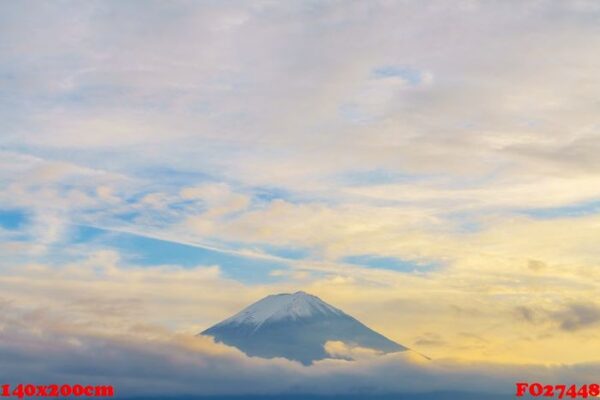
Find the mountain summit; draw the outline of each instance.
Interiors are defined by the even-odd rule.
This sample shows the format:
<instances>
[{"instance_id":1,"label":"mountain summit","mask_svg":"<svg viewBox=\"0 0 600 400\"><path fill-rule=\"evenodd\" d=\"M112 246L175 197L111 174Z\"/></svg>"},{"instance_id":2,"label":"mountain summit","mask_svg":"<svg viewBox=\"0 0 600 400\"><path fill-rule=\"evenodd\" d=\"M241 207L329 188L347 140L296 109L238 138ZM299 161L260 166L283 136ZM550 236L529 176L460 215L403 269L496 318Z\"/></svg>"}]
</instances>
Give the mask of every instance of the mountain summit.
<instances>
[{"instance_id":1,"label":"mountain summit","mask_svg":"<svg viewBox=\"0 0 600 400\"><path fill-rule=\"evenodd\" d=\"M266 358L281 357L298 361L307 365L317 360L331 357L324 348L327 341L340 341L352 346L368 348L384 353L404 351L409 349L388 339L342 311L326 303L317 297L301 291L292 294L280 294L268 296L251 305L229 318L202 332L201 335L213 336L216 341L236 347L248 355Z\"/></svg>"}]
</instances>

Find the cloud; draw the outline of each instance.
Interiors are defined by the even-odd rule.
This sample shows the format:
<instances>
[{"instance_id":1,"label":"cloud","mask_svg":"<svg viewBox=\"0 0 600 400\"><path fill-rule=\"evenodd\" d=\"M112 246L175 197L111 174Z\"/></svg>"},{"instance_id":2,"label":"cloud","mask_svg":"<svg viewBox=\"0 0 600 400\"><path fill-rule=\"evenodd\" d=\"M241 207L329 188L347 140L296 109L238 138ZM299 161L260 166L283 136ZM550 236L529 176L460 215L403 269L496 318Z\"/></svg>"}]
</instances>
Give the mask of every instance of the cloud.
<instances>
[{"instance_id":1,"label":"cloud","mask_svg":"<svg viewBox=\"0 0 600 400\"><path fill-rule=\"evenodd\" d=\"M81 331L71 324L55 320L42 310L25 311L17 306L5 304L0 323L0 351L3 355L0 370L7 381L18 381L25 376L35 377L38 384L54 382L113 385L119 396L136 395L176 395L306 393L362 393L427 392L437 390L461 390L468 385L470 390L491 393L512 393L515 380L562 378L574 383L585 382L593 377L600 367L594 364L567 367L513 366L456 362L448 360L437 362L402 353L379 356L360 357L357 361L325 360L308 367L282 359L267 360L247 357L235 349L214 343L210 338L170 333L165 330L140 327L128 334L110 335Z\"/></svg>"},{"instance_id":2,"label":"cloud","mask_svg":"<svg viewBox=\"0 0 600 400\"><path fill-rule=\"evenodd\" d=\"M325 350L330 357L334 359L340 359L350 361L378 357L384 354L376 350L353 345L338 341L329 341L324 344Z\"/></svg>"},{"instance_id":3,"label":"cloud","mask_svg":"<svg viewBox=\"0 0 600 400\"><path fill-rule=\"evenodd\" d=\"M447 344L445 340L438 334L430 332L426 332L425 334L419 337L414 341L415 345L419 347L424 346L443 346Z\"/></svg>"},{"instance_id":4,"label":"cloud","mask_svg":"<svg viewBox=\"0 0 600 400\"><path fill-rule=\"evenodd\" d=\"M183 188L180 193L182 198L186 200L200 200L205 204L206 212L200 217L200 221L205 221L245 210L250 204L251 198L247 195L233 191L228 185L222 184L206 184L201 186L189 187Z\"/></svg>"},{"instance_id":5,"label":"cloud","mask_svg":"<svg viewBox=\"0 0 600 400\"><path fill-rule=\"evenodd\" d=\"M528 307L524 306L518 306L515 308L515 312L518 318L528 322L533 323L536 321L535 311Z\"/></svg>"},{"instance_id":6,"label":"cloud","mask_svg":"<svg viewBox=\"0 0 600 400\"><path fill-rule=\"evenodd\" d=\"M431 6L377 3L367 6L244 4L195 6L188 4L153 5L141 11L134 5L118 6L94 2L65 12L50 4L33 11L7 4L3 32L12 44L0 54L11 82L10 120L15 120L2 139L3 148L45 161L39 166L50 175L37 177L46 190L25 190L19 185L10 186L11 193L70 208L96 201L77 180L68 197L63 188L47 188L57 177L56 168L68 159L71 167L117 173L139 182L134 186L149 197L162 193L163 203L175 203L178 194L202 186L198 174L230 189L232 198L198 218L196 208L169 214L168 221L187 216L201 235L218 232L219 222L205 217L247 209L250 191L256 187L284 189L305 202L323 199L349 207L368 204L372 213L382 204L425 216L421 230L426 230L432 218L449 225L448 213L466 213L477 222L492 211L504 215L522 209L563 206L598 199L598 177L588 154L596 142L594 102L597 86L593 49L596 11L581 12L580 7L545 2L514 7L476 4L449 7L440 1ZM378 170L407 177L409 182L365 182L361 185L349 185L338 177ZM167 166L185 183L170 187L175 176L157 178L153 171ZM349 121L344 111L349 107L370 117ZM111 188L114 202L130 188L102 184ZM132 219L137 223L156 223L159 217L152 214ZM73 217L70 209L54 215L63 220ZM112 205L113 214L132 211ZM112 213L102 213L97 219L114 219ZM11 179L21 180L26 172L21 171Z\"/></svg>"},{"instance_id":7,"label":"cloud","mask_svg":"<svg viewBox=\"0 0 600 400\"><path fill-rule=\"evenodd\" d=\"M591 327L600 322L600 307L594 304L580 304L576 303L574 304L569 304L561 310L554 313L552 317L558 322L561 329L567 331L573 331L586 328Z\"/></svg>"},{"instance_id":8,"label":"cloud","mask_svg":"<svg viewBox=\"0 0 600 400\"><path fill-rule=\"evenodd\" d=\"M524 170L535 179L557 170L588 171L589 157L547 157L542 164L536 152L547 144L555 155L577 143L593 143L593 100L597 86L594 72L595 12L583 13L574 6L544 2L516 8L497 4L454 8L437 1L434 6L381 4L340 6L333 5L206 5L199 7L183 3L148 7L142 11L133 6L115 6L94 2L83 7L74 7L66 14L52 5L26 13L21 7L5 6L13 22L2 25L12 44L2 55L13 79L12 87L19 105L25 96L50 100L30 103L27 125L37 129L12 129L5 142L12 147L20 143L37 152L74 148L91 150L82 161L99 164L102 151L110 147L114 163L133 167L172 164L184 169L219 171L229 178L304 189L323 183L323 178L351 168L370 168L478 176L495 171L501 178L516 177ZM385 88L374 88L372 71L383 71L403 81L428 81L423 77L434 75L436 79L418 90L388 91L389 79L379 79ZM356 101L365 103L372 118L368 123L347 121L339 109ZM12 119L24 120L25 108L17 106ZM24 57L25 49L38 56ZM160 33L148 28L160 24ZM554 54L549 62L544 54Z\"/></svg>"},{"instance_id":9,"label":"cloud","mask_svg":"<svg viewBox=\"0 0 600 400\"><path fill-rule=\"evenodd\" d=\"M394 340L434 359L450 357L465 360L486 360L491 362L528 363L592 362L596 339L593 330L582 328L593 326L592 313L571 316L564 307L564 296L569 295L575 304L594 305L588 300L598 288L587 284L590 274L574 275L569 271L544 277L522 265L500 264L506 269L502 274L492 269L476 274L465 265L418 274L301 260L292 261L289 273L277 275L275 280L240 282L223 273L223 267L214 264L190 266L166 265L141 266L113 251L102 250L59 264L19 263L9 258L1 262L0 287L3 298L22 308L47 310L56 318L69 322L84 332L97 331L104 335L127 335L143 326L155 326L191 336L235 313L249 304L269 294L305 290L344 310L373 329ZM579 325L580 329L564 330L560 325L569 318ZM241 258L241 265L252 265Z\"/></svg>"}]
</instances>

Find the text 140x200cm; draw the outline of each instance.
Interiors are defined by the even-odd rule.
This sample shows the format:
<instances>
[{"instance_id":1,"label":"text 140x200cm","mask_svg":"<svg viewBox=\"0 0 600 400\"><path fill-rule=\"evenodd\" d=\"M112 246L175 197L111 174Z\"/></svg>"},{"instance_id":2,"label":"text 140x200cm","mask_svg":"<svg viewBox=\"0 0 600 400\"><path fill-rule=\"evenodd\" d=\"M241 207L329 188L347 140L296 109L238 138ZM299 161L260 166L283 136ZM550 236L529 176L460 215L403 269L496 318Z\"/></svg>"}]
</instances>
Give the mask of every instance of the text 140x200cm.
<instances>
[{"instance_id":1,"label":"text 140x200cm","mask_svg":"<svg viewBox=\"0 0 600 400\"><path fill-rule=\"evenodd\" d=\"M87 385L73 384L75 385L65 384L60 385L56 384L44 385L24 384L20 384L13 386L9 384L0 385L0 397L12 397L22 399L26 397L114 397L114 388L110 385Z\"/></svg>"}]
</instances>

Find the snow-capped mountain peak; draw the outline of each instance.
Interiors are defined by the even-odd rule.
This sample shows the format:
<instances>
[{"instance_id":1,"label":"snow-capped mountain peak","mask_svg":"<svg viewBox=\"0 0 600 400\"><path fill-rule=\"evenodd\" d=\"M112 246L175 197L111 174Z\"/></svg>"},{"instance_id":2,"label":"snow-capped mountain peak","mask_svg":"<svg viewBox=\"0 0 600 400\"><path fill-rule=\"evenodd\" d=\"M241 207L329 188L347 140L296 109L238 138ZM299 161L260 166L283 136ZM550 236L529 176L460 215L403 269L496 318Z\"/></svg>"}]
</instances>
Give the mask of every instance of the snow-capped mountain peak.
<instances>
[{"instance_id":1,"label":"snow-capped mountain peak","mask_svg":"<svg viewBox=\"0 0 600 400\"><path fill-rule=\"evenodd\" d=\"M240 312L218 324L218 326L227 325L237 325L246 324L255 326L259 326L268 321L274 321L288 319L293 320L318 315L325 315L329 314L342 315L342 311L324 302L317 297L301 291L291 294L285 293L268 296L244 309Z\"/></svg>"},{"instance_id":2,"label":"snow-capped mountain peak","mask_svg":"<svg viewBox=\"0 0 600 400\"><path fill-rule=\"evenodd\" d=\"M212 336L215 340L238 348L250 356L257 356L266 358L281 357L299 361L307 365L316 360L332 357L325 348L326 342L339 341L355 346L368 348L383 353L404 351L409 349L374 331L344 312L326 303L317 297L300 291L292 294L287 293L268 296L247 307L240 312L204 331L200 334Z\"/></svg>"}]
</instances>

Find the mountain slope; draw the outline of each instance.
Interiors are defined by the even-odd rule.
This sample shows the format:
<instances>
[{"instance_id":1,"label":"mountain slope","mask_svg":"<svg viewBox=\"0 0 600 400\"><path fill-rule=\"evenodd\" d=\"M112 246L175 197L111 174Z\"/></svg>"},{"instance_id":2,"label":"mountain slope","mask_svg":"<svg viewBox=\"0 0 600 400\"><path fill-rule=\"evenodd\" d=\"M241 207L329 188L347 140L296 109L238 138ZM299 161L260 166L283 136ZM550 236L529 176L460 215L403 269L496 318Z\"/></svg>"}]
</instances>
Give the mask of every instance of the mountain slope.
<instances>
[{"instance_id":1,"label":"mountain slope","mask_svg":"<svg viewBox=\"0 0 600 400\"><path fill-rule=\"evenodd\" d=\"M291 294L271 295L249 306L237 314L200 333L214 337L216 341L237 347L248 355L266 358L283 357L309 364L316 360L330 357L323 347L327 341L341 341L351 345L369 348L385 353L403 351L408 349L396 343L369 328L344 312L324 302L317 297L303 292Z\"/></svg>"}]
</instances>

